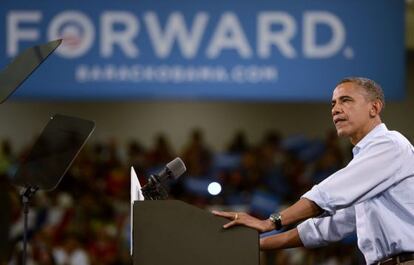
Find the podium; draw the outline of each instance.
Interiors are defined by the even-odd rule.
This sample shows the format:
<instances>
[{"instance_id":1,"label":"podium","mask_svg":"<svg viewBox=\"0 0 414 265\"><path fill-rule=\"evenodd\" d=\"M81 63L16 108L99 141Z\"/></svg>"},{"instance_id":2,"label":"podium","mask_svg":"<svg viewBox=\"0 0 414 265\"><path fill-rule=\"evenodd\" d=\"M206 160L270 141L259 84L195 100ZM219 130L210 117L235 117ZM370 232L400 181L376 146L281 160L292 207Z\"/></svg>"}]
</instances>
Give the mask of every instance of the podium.
<instances>
[{"instance_id":1,"label":"podium","mask_svg":"<svg viewBox=\"0 0 414 265\"><path fill-rule=\"evenodd\" d=\"M224 218L215 216L209 212L180 201L172 200L155 200L151 201L135 201L133 207L133 265L160 265L164 264L175 265L259 265L259 236L257 231L250 228L239 226L224 230L222 226L229 221Z\"/></svg>"}]
</instances>

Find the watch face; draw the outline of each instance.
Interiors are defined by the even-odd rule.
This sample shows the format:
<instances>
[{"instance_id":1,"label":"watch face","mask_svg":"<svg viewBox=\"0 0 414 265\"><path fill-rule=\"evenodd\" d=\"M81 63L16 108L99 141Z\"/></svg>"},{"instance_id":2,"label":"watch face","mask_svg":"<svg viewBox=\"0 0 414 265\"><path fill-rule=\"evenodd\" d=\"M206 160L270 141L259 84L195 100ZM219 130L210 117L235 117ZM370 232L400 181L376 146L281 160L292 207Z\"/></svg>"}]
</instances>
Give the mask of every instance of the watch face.
<instances>
[{"instance_id":1,"label":"watch face","mask_svg":"<svg viewBox=\"0 0 414 265\"><path fill-rule=\"evenodd\" d=\"M269 219L274 223L276 222L279 216L278 214L274 213L270 215Z\"/></svg>"},{"instance_id":2,"label":"watch face","mask_svg":"<svg viewBox=\"0 0 414 265\"><path fill-rule=\"evenodd\" d=\"M269 219L275 224L275 228L276 230L280 230L282 228L281 217L280 213L274 213L270 215Z\"/></svg>"}]
</instances>

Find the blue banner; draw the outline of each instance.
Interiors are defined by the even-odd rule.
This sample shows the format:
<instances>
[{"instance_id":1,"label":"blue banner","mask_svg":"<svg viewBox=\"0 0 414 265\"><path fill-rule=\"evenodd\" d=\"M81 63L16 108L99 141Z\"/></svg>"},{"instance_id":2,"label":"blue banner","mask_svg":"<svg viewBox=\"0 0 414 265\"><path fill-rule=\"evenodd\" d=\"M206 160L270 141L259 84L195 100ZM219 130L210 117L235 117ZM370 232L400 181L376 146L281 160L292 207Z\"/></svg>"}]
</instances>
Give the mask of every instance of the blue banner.
<instances>
[{"instance_id":1,"label":"blue banner","mask_svg":"<svg viewBox=\"0 0 414 265\"><path fill-rule=\"evenodd\" d=\"M215 1L183 0L93 0L83 1L65 0L57 1L3 0L0 9L1 21L0 66L4 67L15 56L27 47L62 37L64 42L55 52L14 95L15 99L97 100L153 99L169 99L299 101L329 101L336 83L345 76L364 76L375 80L382 85L387 99L395 100L402 99L405 95L404 0L398 0L277 0L250 1L244 0L219 0Z\"/></svg>"}]
</instances>

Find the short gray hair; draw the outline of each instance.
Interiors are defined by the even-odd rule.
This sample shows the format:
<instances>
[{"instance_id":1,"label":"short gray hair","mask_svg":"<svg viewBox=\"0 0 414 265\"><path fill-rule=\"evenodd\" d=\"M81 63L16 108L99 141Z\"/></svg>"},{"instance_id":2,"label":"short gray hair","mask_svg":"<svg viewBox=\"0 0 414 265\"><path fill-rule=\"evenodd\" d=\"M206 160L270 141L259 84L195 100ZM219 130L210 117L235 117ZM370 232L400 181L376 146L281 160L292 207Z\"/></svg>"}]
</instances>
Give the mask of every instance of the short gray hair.
<instances>
[{"instance_id":1,"label":"short gray hair","mask_svg":"<svg viewBox=\"0 0 414 265\"><path fill-rule=\"evenodd\" d=\"M385 100L383 91L380 85L378 84L374 81L370 79L362 77L347 77L338 82L337 86L341 85L341 84L350 82L355 84L362 88L366 91L369 98L369 100L373 101L378 100L382 103L382 108L386 107L385 106Z\"/></svg>"}]
</instances>

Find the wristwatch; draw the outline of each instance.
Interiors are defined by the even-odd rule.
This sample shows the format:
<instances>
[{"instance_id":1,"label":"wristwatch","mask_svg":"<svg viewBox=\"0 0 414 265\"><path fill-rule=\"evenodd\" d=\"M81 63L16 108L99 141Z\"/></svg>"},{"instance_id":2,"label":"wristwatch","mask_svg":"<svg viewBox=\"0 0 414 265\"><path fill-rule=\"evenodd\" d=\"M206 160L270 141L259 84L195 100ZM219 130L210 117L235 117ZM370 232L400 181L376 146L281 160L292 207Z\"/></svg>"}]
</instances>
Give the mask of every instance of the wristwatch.
<instances>
[{"instance_id":1,"label":"wristwatch","mask_svg":"<svg viewBox=\"0 0 414 265\"><path fill-rule=\"evenodd\" d=\"M282 228L282 218L280 213L272 213L269 217L269 219L273 222L275 226L275 230L281 230Z\"/></svg>"}]
</instances>

